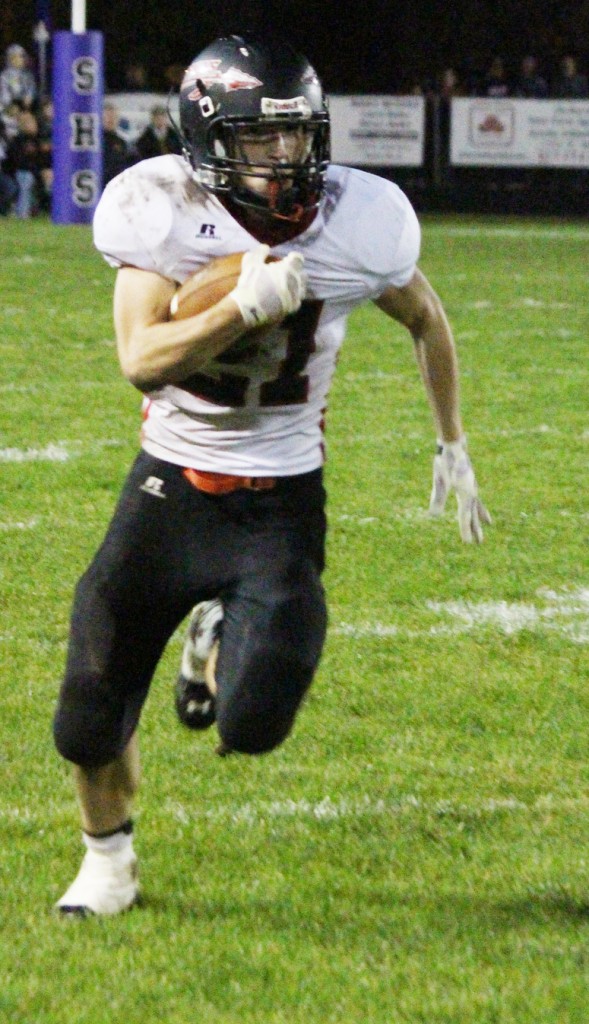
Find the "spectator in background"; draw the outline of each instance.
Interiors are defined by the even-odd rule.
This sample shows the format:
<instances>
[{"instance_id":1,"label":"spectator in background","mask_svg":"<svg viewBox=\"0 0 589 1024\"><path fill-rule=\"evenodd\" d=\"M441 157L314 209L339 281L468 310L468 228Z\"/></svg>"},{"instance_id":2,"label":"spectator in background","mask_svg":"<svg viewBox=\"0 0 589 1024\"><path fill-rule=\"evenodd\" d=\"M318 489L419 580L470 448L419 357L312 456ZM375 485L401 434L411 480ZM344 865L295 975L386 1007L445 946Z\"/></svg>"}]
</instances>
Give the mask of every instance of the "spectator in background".
<instances>
[{"instance_id":1,"label":"spectator in background","mask_svg":"<svg viewBox=\"0 0 589 1024\"><path fill-rule=\"evenodd\" d=\"M47 188L51 181L51 174L47 174L47 168L40 138L37 118L31 111L23 110L19 116L19 131L8 144L6 165L8 172L13 175L18 187L14 208L15 215L22 219L28 219L37 213L42 206L48 205L48 195Z\"/></svg>"},{"instance_id":2,"label":"spectator in background","mask_svg":"<svg viewBox=\"0 0 589 1024\"><path fill-rule=\"evenodd\" d=\"M125 139L118 130L118 109L112 102L105 102L103 106L103 188L113 178L135 162L136 155Z\"/></svg>"},{"instance_id":3,"label":"spectator in background","mask_svg":"<svg viewBox=\"0 0 589 1024\"><path fill-rule=\"evenodd\" d=\"M164 75L164 80L167 91L171 90L176 94L179 92L185 71L184 65L180 63L172 63L165 68Z\"/></svg>"},{"instance_id":4,"label":"spectator in background","mask_svg":"<svg viewBox=\"0 0 589 1024\"><path fill-rule=\"evenodd\" d=\"M568 54L562 57L559 67L559 74L553 82L551 93L554 98L561 99L582 99L589 98L589 86L587 76L578 71L576 60L574 56Z\"/></svg>"},{"instance_id":5,"label":"spectator in background","mask_svg":"<svg viewBox=\"0 0 589 1024\"><path fill-rule=\"evenodd\" d=\"M3 131L8 142L17 134L19 127L18 121L21 110L17 103L11 102L9 106L0 109L0 118L2 122Z\"/></svg>"},{"instance_id":6,"label":"spectator in background","mask_svg":"<svg viewBox=\"0 0 589 1024\"><path fill-rule=\"evenodd\" d=\"M172 153L178 155L183 151L177 134L171 126L166 108L157 104L151 111L151 122L135 142L135 151L141 160Z\"/></svg>"},{"instance_id":7,"label":"spectator in background","mask_svg":"<svg viewBox=\"0 0 589 1024\"><path fill-rule=\"evenodd\" d=\"M29 58L25 49L18 44L13 44L5 50L5 66L0 73L0 108L5 109L16 103L22 110L31 110L34 106L37 96L37 89L34 76L29 68Z\"/></svg>"},{"instance_id":8,"label":"spectator in background","mask_svg":"<svg viewBox=\"0 0 589 1024\"><path fill-rule=\"evenodd\" d=\"M45 97L40 104L38 115L39 123L39 132L41 137L45 140L51 140L53 128L54 110L53 102L51 98Z\"/></svg>"},{"instance_id":9,"label":"spectator in background","mask_svg":"<svg viewBox=\"0 0 589 1024\"><path fill-rule=\"evenodd\" d=\"M513 95L519 98L547 98L549 93L547 81L539 72L537 58L532 55L527 55L522 58L519 74L514 84Z\"/></svg>"},{"instance_id":10,"label":"spectator in background","mask_svg":"<svg viewBox=\"0 0 589 1024\"><path fill-rule=\"evenodd\" d=\"M136 61L128 64L125 69L122 89L126 92L146 92L150 91L150 87L146 67L141 63Z\"/></svg>"},{"instance_id":11,"label":"spectator in background","mask_svg":"<svg viewBox=\"0 0 589 1024\"><path fill-rule=\"evenodd\" d=\"M482 85L481 95L490 98L504 98L510 95L510 88L503 59L498 55L493 60L487 72L484 77Z\"/></svg>"},{"instance_id":12,"label":"spectator in background","mask_svg":"<svg viewBox=\"0 0 589 1024\"><path fill-rule=\"evenodd\" d=\"M450 160L450 135L452 99L458 97L464 96L466 91L455 69L450 66L443 69L437 76L434 87L434 94L437 98L437 122L439 131L440 147L440 168L442 184L447 191L451 190L456 185L456 174Z\"/></svg>"},{"instance_id":13,"label":"spectator in background","mask_svg":"<svg viewBox=\"0 0 589 1024\"><path fill-rule=\"evenodd\" d=\"M53 124L54 112L53 103L50 98L45 98L41 103L38 120L39 132L40 166L43 187L40 191L40 205L42 210L48 210L53 189Z\"/></svg>"},{"instance_id":14,"label":"spectator in background","mask_svg":"<svg viewBox=\"0 0 589 1024\"><path fill-rule=\"evenodd\" d=\"M8 140L3 119L0 117L0 216L7 216L17 195L18 188L14 177L5 170L5 166L8 146Z\"/></svg>"},{"instance_id":15,"label":"spectator in background","mask_svg":"<svg viewBox=\"0 0 589 1024\"><path fill-rule=\"evenodd\" d=\"M440 74L437 81L437 87L436 91L440 98L448 101L455 97L465 95L465 91L456 70L452 67L446 67Z\"/></svg>"}]
</instances>

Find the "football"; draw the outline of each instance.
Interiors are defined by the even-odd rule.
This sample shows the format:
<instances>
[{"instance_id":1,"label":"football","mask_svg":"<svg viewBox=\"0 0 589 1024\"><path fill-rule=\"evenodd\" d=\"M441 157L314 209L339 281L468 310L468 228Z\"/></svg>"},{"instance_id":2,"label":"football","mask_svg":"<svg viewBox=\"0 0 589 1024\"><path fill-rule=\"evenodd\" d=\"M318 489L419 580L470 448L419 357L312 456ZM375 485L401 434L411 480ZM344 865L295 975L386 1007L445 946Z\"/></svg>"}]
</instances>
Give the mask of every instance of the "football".
<instances>
[{"instance_id":1,"label":"football","mask_svg":"<svg viewBox=\"0 0 589 1024\"><path fill-rule=\"evenodd\" d=\"M215 259L185 280L178 288L172 298L170 306L170 318L175 321L199 314L210 308L231 292L237 284L240 274L243 251ZM276 257L268 256L266 262L275 261Z\"/></svg>"}]
</instances>

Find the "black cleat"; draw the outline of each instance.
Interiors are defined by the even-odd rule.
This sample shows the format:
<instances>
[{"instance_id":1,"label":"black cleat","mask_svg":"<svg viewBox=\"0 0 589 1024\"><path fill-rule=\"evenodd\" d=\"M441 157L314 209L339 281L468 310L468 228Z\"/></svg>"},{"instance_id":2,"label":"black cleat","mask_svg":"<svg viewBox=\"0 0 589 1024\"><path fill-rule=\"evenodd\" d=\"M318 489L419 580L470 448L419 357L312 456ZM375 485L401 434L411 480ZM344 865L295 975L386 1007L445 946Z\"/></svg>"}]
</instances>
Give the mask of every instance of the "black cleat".
<instances>
[{"instance_id":1,"label":"black cleat","mask_svg":"<svg viewBox=\"0 0 589 1024\"><path fill-rule=\"evenodd\" d=\"M205 668L213 647L220 637L223 618L223 607L218 599L198 603L192 611L182 655L180 672L176 683L175 706L179 720L189 729L206 729L216 720L215 699L205 680Z\"/></svg>"},{"instance_id":2,"label":"black cleat","mask_svg":"<svg viewBox=\"0 0 589 1024\"><path fill-rule=\"evenodd\" d=\"M179 720L188 728L198 730L205 729L214 723L216 718L215 699L205 682L192 682L180 673L176 683L175 706Z\"/></svg>"}]
</instances>

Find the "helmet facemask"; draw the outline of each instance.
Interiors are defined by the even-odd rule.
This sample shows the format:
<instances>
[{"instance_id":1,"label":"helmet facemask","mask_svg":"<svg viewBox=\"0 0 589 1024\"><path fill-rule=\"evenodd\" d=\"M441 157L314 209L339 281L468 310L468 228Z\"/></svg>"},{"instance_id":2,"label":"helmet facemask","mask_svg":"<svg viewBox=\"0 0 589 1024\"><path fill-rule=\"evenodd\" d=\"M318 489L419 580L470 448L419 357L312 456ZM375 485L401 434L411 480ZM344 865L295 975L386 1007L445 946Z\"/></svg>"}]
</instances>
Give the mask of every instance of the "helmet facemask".
<instances>
[{"instance_id":1,"label":"helmet facemask","mask_svg":"<svg viewBox=\"0 0 589 1024\"><path fill-rule=\"evenodd\" d=\"M329 140L329 120L326 112L317 115L277 117L213 117L207 128L204 156L201 147L197 155L189 146L189 157L199 184L217 194L227 194L237 204L280 219L297 220L305 213L316 208L319 203L328 162ZM273 145L272 138L281 140Z\"/></svg>"}]
</instances>

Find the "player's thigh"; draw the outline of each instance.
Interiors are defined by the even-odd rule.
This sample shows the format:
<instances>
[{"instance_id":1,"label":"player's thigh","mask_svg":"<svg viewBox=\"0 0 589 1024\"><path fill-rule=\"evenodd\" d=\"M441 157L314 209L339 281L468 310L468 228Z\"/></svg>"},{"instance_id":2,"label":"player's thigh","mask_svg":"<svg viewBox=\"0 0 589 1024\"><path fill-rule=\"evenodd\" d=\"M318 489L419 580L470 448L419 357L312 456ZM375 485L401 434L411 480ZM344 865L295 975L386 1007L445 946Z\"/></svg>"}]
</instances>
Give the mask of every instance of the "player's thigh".
<instances>
[{"instance_id":1,"label":"player's thigh","mask_svg":"<svg viewBox=\"0 0 589 1024\"><path fill-rule=\"evenodd\" d=\"M177 572L178 548L182 548L182 538L170 531L170 517L174 518L174 502L170 500L164 515L162 500L142 492L140 483L151 463L140 457L129 476L104 540L90 565L77 584L72 610L65 676L61 687L54 725L55 742L63 756L79 764L94 765L106 763L121 752L135 728L157 664L170 637L190 607L192 599L191 579Z\"/></svg>"}]
</instances>

